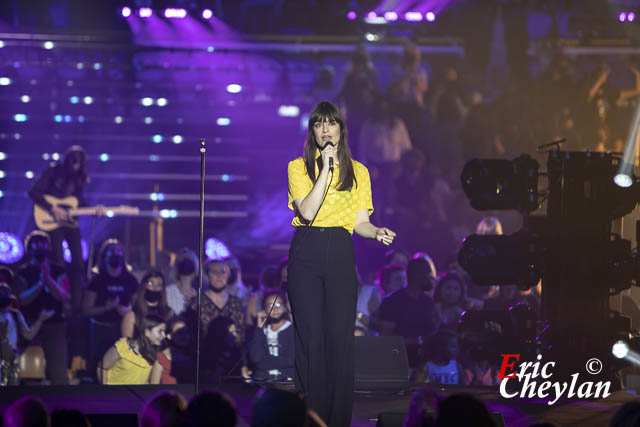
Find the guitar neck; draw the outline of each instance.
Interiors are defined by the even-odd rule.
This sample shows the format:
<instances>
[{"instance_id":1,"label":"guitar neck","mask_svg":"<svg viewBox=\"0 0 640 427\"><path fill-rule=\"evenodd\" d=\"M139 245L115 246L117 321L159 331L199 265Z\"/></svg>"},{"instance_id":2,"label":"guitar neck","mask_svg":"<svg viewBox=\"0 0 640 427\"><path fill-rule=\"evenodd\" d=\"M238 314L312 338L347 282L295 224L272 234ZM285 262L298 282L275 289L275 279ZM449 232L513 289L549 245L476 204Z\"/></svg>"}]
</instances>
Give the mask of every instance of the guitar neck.
<instances>
[{"instance_id":1,"label":"guitar neck","mask_svg":"<svg viewBox=\"0 0 640 427\"><path fill-rule=\"evenodd\" d=\"M97 213L97 208L93 207L84 207L82 208L71 209L70 208L69 213L74 216L83 215L96 215Z\"/></svg>"}]
</instances>

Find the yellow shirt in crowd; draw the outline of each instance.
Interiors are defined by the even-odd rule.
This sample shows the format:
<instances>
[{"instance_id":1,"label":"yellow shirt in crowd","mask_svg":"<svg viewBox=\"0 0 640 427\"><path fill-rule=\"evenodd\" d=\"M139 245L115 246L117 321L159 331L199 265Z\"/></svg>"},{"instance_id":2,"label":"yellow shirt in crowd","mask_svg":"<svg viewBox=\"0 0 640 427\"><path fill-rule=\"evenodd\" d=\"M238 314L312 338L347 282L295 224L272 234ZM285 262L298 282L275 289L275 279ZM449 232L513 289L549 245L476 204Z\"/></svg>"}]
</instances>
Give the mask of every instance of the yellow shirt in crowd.
<instances>
[{"instance_id":1,"label":"yellow shirt in crowd","mask_svg":"<svg viewBox=\"0 0 640 427\"><path fill-rule=\"evenodd\" d=\"M147 384L153 366L148 363L146 359L139 354L133 352L128 343L126 336L118 340L114 345L121 359L116 362L111 368L105 371L106 379L105 383L111 385Z\"/></svg>"},{"instance_id":2,"label":"yellow shirt in crowd","mask_svg":"<svg viewBox=\"0 0 640 427\"><path fill-rule=\"evenodd\" d=\"M338 191L339 179L339 164L334 165L334 177L326 197L315 219L313 226L322 227L344 227L351 235L354 229L357 212L364 209L368 210L370 216L373 212L370 177L367 168L358 161L352 160L356 180L350 191ZM307 196L313 187L313 184L307 173L306 166L303 156L290 161L288 167L288 207L295 211L293 201L299 198ZM296 210L292 223L295 227L308 225ZM315 170L316 178L320 174L317 164ZM331 178L330 173L327 184Z\"/></svg>"}]
</instances>

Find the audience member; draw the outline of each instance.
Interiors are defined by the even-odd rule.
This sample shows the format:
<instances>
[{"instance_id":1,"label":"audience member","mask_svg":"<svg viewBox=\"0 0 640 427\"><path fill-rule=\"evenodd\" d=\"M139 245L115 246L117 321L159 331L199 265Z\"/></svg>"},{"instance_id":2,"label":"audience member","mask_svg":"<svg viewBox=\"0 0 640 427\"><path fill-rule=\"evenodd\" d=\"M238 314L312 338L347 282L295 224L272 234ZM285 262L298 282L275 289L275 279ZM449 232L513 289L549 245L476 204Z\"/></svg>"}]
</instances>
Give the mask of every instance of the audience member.
<instances>
[{"instance_id":1,"label":"audience member","mask_svg":"<svg viewBox=\"0 0 640 427\"><path fill-rule=\"evenodd\" d=\"M238 332L237 326L230 318L223 316L219 316L211 320L207 333L203 338L202 343L202 353L208 356L200 359L201 373L201 381L208 384L217 384L223 381L227 377L249 376L242 348L244 342Z\"/></svg>"},{"instance_id":2,"label":"audience member","mask_svg":"<svg viewBox=\"0 0 640 427\"><path fill-rule=\"evenodd\" d=\"M51 413L51 427L92 427L91 423L87 417L81 412L77 410L62 409L60 410L56 410Z\"/></svg>"},{"instance_id":3,"label":"audience member","mask_svg":"<svg viewBox=\"0 0 640 427\"><path fill-rule=\"evenodd\" d=\"M151 384L176 384L195 383L194 349L191 335L184 321L178 317L174 317L168 322L166 335L168 347L158 353L154 364L151 371L149 382Z\"/></svg>"},{"instance_id":4,"label":"audience member","mask_svg":"<svg viewBox=\"0 0 640 427\"><path fill-rule=\"evenodd\" d=\"M184 416L187 409L187 402L181 394L170 391L164 391L156 394L149 399L145 404L140 416L139 427L180 427L184 426Z\"/></svg>"},{"instance_id":5,"label":"audience member","mask_svg":"<svg viewBox=\"0 0 640 427\"><path fill-rule=\"evenodd\" d=\"M84 314L90 317L89 364L91 372L107 350L121 335L121 327L122 318L129 309L138 288L138 283L136 279L127 269L123 247L117 239L108 239L101 246L98 256L98 274L93 277L84 295L83 308Z\"/></svg>"},{"instance_id":6,"label":"audience member","mask_svg":"<svg viewBox=\"0 0 640 427\"><path fill-rule=\"evenodd\" d=\"M276 388L272 388L260 392L254 404L253 409L251 427L302 427L314 424L321 427L326 427L326 425L314 411L307 409L306 405L303 399L295 393L289 391Z\"/></svg>"},{"instance_id":7,"label":"audience member","mask_svg":"<svg viewBox=\"0 0 640 427\"><path fill-rule=\"evenodd\" d=\"M7 427L51 427L51 419L47 410L39 399L31 396L25 396L12 403L5 412L3 425Z\"/></svg>"},{"instance_id":8,"label":"audience member","mask_svg":"<svg viewBox=\"0 0 640 427\"><path fill-rule=\"evenodd\" d=\"M439 402L438 407L435 427L457 427L461 426L478 427L496 427L495 421L483 402L468 394L454 394Z\"/></svg>"},{"instance_id":9,"label":"audience member","mask_svg":"<svg viewBox=\"0 0 640 427\"><path fill-rule=\"evenodd\" d=\"M388 265L397 264L405 267L409 264L410 257L408 252L402 249L394 248L387 251L384 256L384 265Z\"/></svg>"},{"instance_id":10,"label":"audience member","mask_svg":"<svg viewBox=\"0 0 640 427\"><path fill-rule=\"evenodd\" d=\"M377 318L378 312L382 299L379 287L372 285L364 284L357 270L356 272L358 279L358 293L356 317L356 327L359 327L367 331L373 328L377 329L378 320Z\"/></svg>"},{"instance_id":11,"label":"audience member","mask_svg":"<svg viewBox=\"0 0 640 427\"><path fill-rule=\"evenodd\" d=\"M462 366L458 361L458 343L456 335L446 330L440 330L429 341L429 352L425 375L427 382L435 384L465 384L465 374Z\"/></svg>"},{"instance_id":12,"label":"audience member","mask_svg":"<svg viewBox=\"0 0 640 427\"><path fill-rule=\"evenodd\" d=\"M0 281L0 385L4 386L9 385L19 385L20 381L19 345L19 338L21 337L30 342L40 331L43 324L55 314L53 310L42 309L36 320L32 322L30 328L20 311L11 307L12 303L16 300L7 284Z\"/></svg>"},{"instance_id":13,"label":"audience member","mask_svg":"<svg viewBox=\"0 0 640 427\"><path fill-rule=\"evenodd\" d=\"M390 294L399 289L403 288L405 285L407 280L406 276L405 267L399 264L390 264L392 265L387 265L380 271L379 278L379 283L385 296Z\"/></svg>"},{"instance_id":14,"label":"audience member","mask_svg":"<svg viewBox=\"0 0 640 427\"><path fill-rule=\"evenodd\" d=\"M148 384L151 370L165 338L166 321L158 316L148 313L145 317L141 318L139 324L134 330L134 338L122 337L106 352L98 369L98 376L103 384L118 385Z\"/></svg>"},{"instance_id":15,"label":"audience member","mask_svg":"<svg viewBox=\"0 0 640 427\"><path fill-rule=\"evenodd\" d=\"M438 329L439 320L433 301L427 294L433 287L432 269L428 262L422 258L415 258L410 261L407 267L407 286L397 290L384 298L380 307L380 316L381 320L380 331L381 335L399 335L405 338L410 365L415 367L422 362L423 343Z\"/></svg>"},{"instance_id":16,"label":"audience member","mask_svg":"<svg viewBox=\"0 0 640 427\"><path fill-rule=\"evenodd\" d=\"M409 405L409 409L404 421L403 427L432 427L435 423L434 413L436 405L437 406L435 393L430 388L422 387L415 392L412 397Z\"/></svg>"},{"instance_id":17,"label":"audience member","mask_svg":"<svg viewBox=\"0 0 640 427\"><path fill-rule=\"evenodd\" d=\"M159 270L149 270L142 278L135 299L132 309L125 313L122 320L121 327L121 335L124 337L133 337L135 323L148 314L153 314L163 319L168 320L172 312L167 303L167 299L164 276Z\"/></svg>"},{"instance_id":18,"label":"audience member","mask_svg":"<svg viewBox=\"0 0 640 427\"><path fill-rule=\"evenodd\" d=\"M254 380L292 380L294 375L294 329L287 317L288 312L286 306L284 294L273 291L265 294L262 305L263 310L258 314L258 328L249 344L249 357L254 366L253 375ZM266 315L272 310L269 316Z\"/></svg>"},{"instance_id":19,"label":"audience member","mask_svg":"<svg viewBox=\"0 0 640 427\"><path fill-rule=\"evenodd\" d=\"M240 262L238 258L234 256L230 256L224 259L224 261L229 267L229 276L227 280L227 291L232 295L240 299L245 312L247 307L250 294L249 290L242 280L242 270Z\"/></svg>"},{"instance_id":20,"label":"audience member","mask_svg":"<svg viewBox=\"0 0 640 427\"><path fill-rule=\"evenodd\" d=\"M236 406L232 399L224 393L212 390L202 392L193 398L188 405L186 417L186 425L190 427L235 427L238 421Z\"/></svg>"},{"instance_id":21,"label":"audience member","mask_svg":"<svg viewBox=\"0 0 640 427\"><path fill-rule=\"evenodd\" d=\"M440 279L436 287L434 294L434 300L437 313L441 323L441 327L455 331L457 328L457 323L467 304L465 292L464 281L460 275L453 271L447 271Z\"/></svg>"},{"instance_id":22,"label":"audience member","mask_svg":"<svg viewBox=\"0 0 640 427\"><path fill-rule=\"evenodd\" d=\"M39 323L39 333L33 337L33 344L42 346L45 355L47 379L56 385L62 385L68 382L66 374L68 366L68 348L65 314L65 306L68 302L69 296L69 284L63 267L50 263L51 249L51 242L49 236L44 232L37 230L30 233L25 239L25 247L27 251L27 263L17 270L16 286L22 313L28 324L34 326ZM43 311L49 313L48 317L43 318ZM42 323L44 319L49 319L46 323Z\"/></svg>"},{"instance_id":23,"label":"audience member","mask_svg":"<svg viewBox=\"0 0 640 427\"><path fill-rule=\"evenodd\" d=\"M198 258L194 252L187 248L183 248L177 254L173 271L174 278L174 282L166 287L167 304L176 316L182 314L197 295L195 279L197 278L199 266L199 262Z\"/></svg>"}]
</instances>

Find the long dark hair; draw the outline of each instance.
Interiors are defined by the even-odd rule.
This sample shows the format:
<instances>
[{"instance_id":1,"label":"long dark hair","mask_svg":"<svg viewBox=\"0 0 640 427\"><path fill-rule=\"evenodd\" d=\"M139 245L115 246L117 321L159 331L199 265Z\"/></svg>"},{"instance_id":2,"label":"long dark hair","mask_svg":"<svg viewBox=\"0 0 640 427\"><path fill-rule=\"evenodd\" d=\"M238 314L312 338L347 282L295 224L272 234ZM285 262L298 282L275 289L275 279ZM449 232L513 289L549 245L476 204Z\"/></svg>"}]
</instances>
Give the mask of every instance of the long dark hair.
<instances>
[{"instance_id":1,"label":"long dark hair","mask_svg":"<svg viewBox=\"0 0 640 427\"><path fill-rule=\"evenodd\" d=\"M161 324L166 324L165 320L159 316L152 314L147 314L146 316L142 317L135 327L133 340L137 341L139 353L149 364L153 365L156 359L156 355L161 350L161 346L154 346L151 342L145 335L145 331L149 329L149 330L154 328Z\"/></svg>"},{"instance_id":2,"label":"long dark hair","mask_svg":"<svg viewBox=\"0 0 640 427\"><path fill-rule=\"evenodd\" d=\"M137 319L148 314L154 314L166 319L170 316L170 309L167 304L166 287L166 281L164 275L158 270L148 270L141 279L133 308ZM149 307L146 302L145 298L146 284L153 278L161 278L163 283L161 294L161 299L156 307Z\"/></svg>"},{"instance_id":3,"label":"long dark hair","mask_svg":"<svg viewBox=\"0 0 640 427\"><path fill-rule=\"evenodd\" d=\"M66 175L71 179L75 181L74 184L79 187L81 187L88 182L87 161L87 156L85 151L80 145L75 145L68 148L63 155L60 162ZM80 163L80 169L73 174L70 174L73 163Z\"/></svg>"},{"instance_id":4,"label":"long dark hair","mask_svg":"<svg viewBox=\"0 0 640 427\"><path fill-rule=\"evenodd\" d=\"M340 141L338 145L338 161L340 165L340 170L337 187L338 191L351 191L354 181L357 184L353 167L351 153L347 141L347 133L344 120L338 108L332 102L324 101L316 105L312 111L308 123L308 133L305 141L304 156L307 173L312 182L316 183L315 168L317 143L315 139L314 128L315 123L327 120L337 122L340 126ZM322 157L318 157L318 169L322 169Z\"/></svg>"}]
</instances>

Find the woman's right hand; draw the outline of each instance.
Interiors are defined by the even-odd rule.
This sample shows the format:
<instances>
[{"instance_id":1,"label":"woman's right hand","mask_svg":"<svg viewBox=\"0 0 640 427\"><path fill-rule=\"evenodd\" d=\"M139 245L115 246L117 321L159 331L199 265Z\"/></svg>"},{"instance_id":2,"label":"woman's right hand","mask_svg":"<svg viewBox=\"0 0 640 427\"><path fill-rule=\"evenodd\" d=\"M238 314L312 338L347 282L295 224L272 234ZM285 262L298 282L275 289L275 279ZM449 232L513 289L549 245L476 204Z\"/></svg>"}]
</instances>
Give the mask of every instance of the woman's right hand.
<instances>
[{"instance_id":1,"label":"woman's right hand","mask_svg":"<svg viewBox=\"0 0 640 427\"><path fill-rule=\"evenodd\" d=\"M333 159L334 164L337 164L337 152L336 148L330 145L325 145L324 149L321 152L323 166L323 170L329 170L330 158L334 158Z\"/></svg>"}]
</instances>

